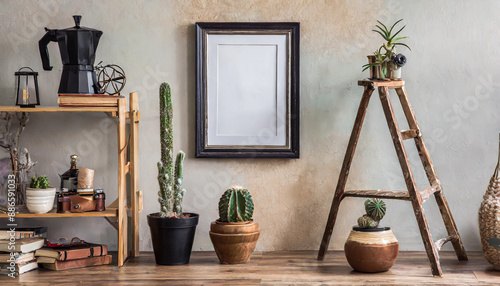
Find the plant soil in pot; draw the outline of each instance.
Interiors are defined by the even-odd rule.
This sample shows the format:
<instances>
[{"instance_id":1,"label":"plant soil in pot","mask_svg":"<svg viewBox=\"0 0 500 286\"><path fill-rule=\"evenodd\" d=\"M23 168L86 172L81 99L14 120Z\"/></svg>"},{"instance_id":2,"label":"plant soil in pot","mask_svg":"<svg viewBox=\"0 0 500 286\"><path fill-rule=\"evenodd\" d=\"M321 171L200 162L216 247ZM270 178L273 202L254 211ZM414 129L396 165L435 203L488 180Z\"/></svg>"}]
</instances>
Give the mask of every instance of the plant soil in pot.
<instances>
[{"instance_id":1,"label":"plant soil in pot","mask_svg":"<svg viewBox=\"0 0 500 286\"><path fill-rule=\"evenodd\" d=\"M399 253L399 243L389 227L378 227L379 222L384 216L387 208L384 201L377 199L367 199L365 203L366 214L358 219L358 227L354 227L349 236L344 246L345 254L348 262L354 270L358 271L371 273L387 271L392 267Z\"/></svg>"},{"instance_id":2,"label":"plant soil in pot","mask_svg":"<svg viewBox=\"0 0 500 286\"><path fill-rule=\"evenodd\" d=\"M219 211L220 219L211 223L209 234L215 250L221 264L240 264L248 262L256 246L260 233L258 224L252 220L253 210L254 209L253 200L248 190L238 187L233 187L224 193L219 202Z\"/></svg>"},{"instance_id":3,"label":"plant soil in pot","mask_svg":"<svg viewBox=\"0 0 500 286\"><path fill-rule=\"evenodd\" d=\"M198 223L199 214L190 213L183 213L182 208L182 202L185 191L182 187L183 177L183 167L184 153L181 151L178 153L174 165L173 150L173 130L172 119L173 115L170 86L163 82L160 87L160 130L161 152L161 160L158 164L158 178L160 191L158 193L158 200L160 204L160 212L151 214L147 217L150 228L156 263L160 265L176 265L189 263L196 227Z\"/></svg>"}]
</instances>

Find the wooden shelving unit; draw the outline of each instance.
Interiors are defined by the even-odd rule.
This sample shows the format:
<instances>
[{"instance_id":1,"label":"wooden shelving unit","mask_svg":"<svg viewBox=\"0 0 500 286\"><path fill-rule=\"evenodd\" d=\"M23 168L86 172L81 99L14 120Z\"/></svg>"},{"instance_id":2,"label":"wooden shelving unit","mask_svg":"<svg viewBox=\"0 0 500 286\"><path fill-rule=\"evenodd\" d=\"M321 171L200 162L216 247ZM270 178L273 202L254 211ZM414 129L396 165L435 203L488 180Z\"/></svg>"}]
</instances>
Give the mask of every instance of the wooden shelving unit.
<instances>
[{"instance_id":1,"label":"wooden shelving unit","mask_svg":"<svg viewBox=\"0 0 500 286\"><path fill-rule=\"evenodd\" d=\"M126 98L118 97L116 106L110 107L74 107L40 106L33 108L23 108L16 106L0 106L0 111L12 112L103 112L113 118L117 118L118 160L118 198L107 207L105 211L99 212L71 213L58 213L54 210L44 214L20 213L16 214L16 218L66 218L89 217L102 217L108 220L118 231L118 266L122 266L129 256L135 257L139 255L139 213L142 209L142 192L138 191L138 130L140 118L140 112L138 108L138 97L137 93L130 93L129 102L129 107L127 110L127 105ZM0 214L0 218L7 218L8 214ZM127 140L127 125L129 128L129 137ZM130 216L126 213L130 211ZM130 229L127 224L131 225Z\"/></svg>"}]
</instances>

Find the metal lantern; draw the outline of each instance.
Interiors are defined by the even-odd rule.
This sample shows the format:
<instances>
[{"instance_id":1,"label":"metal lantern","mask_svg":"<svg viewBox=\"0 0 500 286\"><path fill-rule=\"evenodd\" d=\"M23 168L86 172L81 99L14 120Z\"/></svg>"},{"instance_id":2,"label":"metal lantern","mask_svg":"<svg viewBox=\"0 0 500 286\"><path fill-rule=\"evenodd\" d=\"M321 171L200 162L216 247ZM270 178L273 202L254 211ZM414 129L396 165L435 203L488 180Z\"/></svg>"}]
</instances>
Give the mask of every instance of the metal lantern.
<instances>
[{"instance_id":1,"label":"metal lantern","mask_svg":"<svg viewBox=\"0 0 500 286\"><path fill-rule=\"evenodd\" d=\"M23 67L16 72L15 71L16 81L16 87L17 91L16 94L17 98L16 105L23 107L35 107L36 105L40 105L39 98L38 84L37 80L38 72L34 72L31 68L27 67Z\"/></svg>"}]
</instances>

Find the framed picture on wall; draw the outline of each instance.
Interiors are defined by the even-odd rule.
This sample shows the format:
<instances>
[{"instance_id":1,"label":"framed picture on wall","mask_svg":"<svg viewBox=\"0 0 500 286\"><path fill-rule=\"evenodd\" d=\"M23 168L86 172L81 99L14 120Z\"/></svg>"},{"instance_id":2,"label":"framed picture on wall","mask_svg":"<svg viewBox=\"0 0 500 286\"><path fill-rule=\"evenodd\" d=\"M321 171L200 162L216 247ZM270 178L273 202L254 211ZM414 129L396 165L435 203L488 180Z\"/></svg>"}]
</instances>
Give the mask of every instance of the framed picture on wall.
<instances>
[{"instance_id":1,"label":"framed picture on wall","mask_svg":"<svg viewBox=\"0 0 500 286\"><path fill-rule=\"evenodd\" d=\"M285 23L196 23L197 40L196 47L197 80L196 121L196 158L229 158L233 157L248 158L299 158L299 41L300 23Z\"/></svg>"}]
</instances>

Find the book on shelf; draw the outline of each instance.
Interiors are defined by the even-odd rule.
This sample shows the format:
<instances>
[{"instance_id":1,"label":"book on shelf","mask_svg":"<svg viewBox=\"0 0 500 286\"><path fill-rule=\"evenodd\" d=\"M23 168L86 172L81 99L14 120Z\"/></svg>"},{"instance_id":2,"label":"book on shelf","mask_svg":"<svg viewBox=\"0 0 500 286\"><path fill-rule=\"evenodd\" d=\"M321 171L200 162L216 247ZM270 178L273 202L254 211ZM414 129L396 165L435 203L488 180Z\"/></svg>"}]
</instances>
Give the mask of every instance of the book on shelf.
<instances>
[{"instance_id":1,"label":"book on shelf","mask_svg":"<svg viewBox=\"0 0 500 286\"><path fill-rule=\"evenodd\" d=\"M12 261L12 257L14 258L14 262L17 263L26 262L31 261L35 259L35 252L34 251L25 253L19 252L13 252L11 256L11 252L0 253L0 263L7 263Z\"/></svg>"},{"instance_id":2,"label":"book on shelf","mask_svg":"<svg viewBox=\"0 0 500 286\"><path fill-rule=\"evenodd\" d=\"M33 251L43 247L45 240L46 239L40 238L23 238L19 239L16 239L14 243L9 240L0 240L0 251L7 252L22 252L24 253Z\"/></svg>"},{"instance_id":3,"label":"book on shelf","mask_svg":"<svg viewBox=\"0 0 500 286\"><path fill-rule=\"evenodd\" d=\"M63 97L69 96L70 97L95 97L106 98L110 97L117 98L121 96L118 94L111 95L107 94L58 94L58 96Z\"/></svg>"},{"instance_id":4,"label":"book on shelf","mask_svg":"<svg viewBox=\"0 0 500 286\"><path fill-rule=\"evenodd\" d=\"M36 260L32 260L27 262L15 263L15 265L11 265L10 263L0 263L0 275L12 275L17 276L19 275L38 268L38 264ZM14 267L14 269L11 268Z\"/></svg>"},{"instance_id":5,"label":"book on shelf","mask_svg":"<svg viewBox=\"0 0 500 286\"><path fill-rule=\"evenodd\" d=\"M122 96L97 95L88 96L90 95L84 96L80 96L60 95L58 98L58 103L60 107L116 107L118 104L118 98L125 98Z\"/></svg>"},{"instance_id":6,"label":"book on shelf","mask_svg":"<svg viewBox=\"0 0 500 286\"><path fill-rule=\"evenodd\" d=\"M33 237L46 238L47 236L47 227L36 227L32 228L15 228L15 231L13 231L9 228L0 228L0 240L7 240L13 237L16 239Z\"/></svg>"},{"instance_id":7,"label":"book on shelf","mask_svg":"<svg viewBox=\"0 0 500 286\"><path fill-rule=\"evenodd\" d=\"M73 260L86 258L93 257L106 256L108 253L108 246L104 245L89 243L84 243L86 244L63 247L46 247L36 250L35 256L40 257L53 258L59 261Z\"/></svg>"},{"instance_id":8,"label":"book on shelf","mask_svg":"<svg viewBox=\"0 0 500 286\"><path fill-rule=\"evenodd\" d=\"M63 270L80 268L94 266L104 265L111 264L112 260L112 255L106 255L104 256L91 257L80 259L70 260L64 261L54 260L54 263L39 263L40 266L51 270Z\"/></svg>"}]
</instances>

